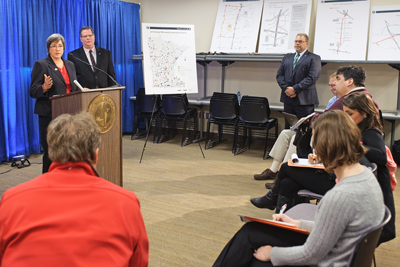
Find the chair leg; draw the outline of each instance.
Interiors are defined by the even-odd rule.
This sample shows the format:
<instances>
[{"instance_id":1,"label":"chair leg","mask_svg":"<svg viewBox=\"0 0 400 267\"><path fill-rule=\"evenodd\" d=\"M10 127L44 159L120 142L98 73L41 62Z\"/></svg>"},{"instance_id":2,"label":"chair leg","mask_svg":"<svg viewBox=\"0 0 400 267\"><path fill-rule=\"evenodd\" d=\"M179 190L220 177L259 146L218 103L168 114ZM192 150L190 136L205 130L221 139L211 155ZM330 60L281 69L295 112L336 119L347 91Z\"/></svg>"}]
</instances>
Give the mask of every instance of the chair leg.
<instances>
[{"instance_id":1,"label":"chair leg","mask_svg":"<svg viewBox=\"0 0 400 267\"><path fill-rule=\"evenodd\" d=\"M267 153L268 137L269 132L269 128L267 126L266 135L264 150L263 158L264 160L267 159L269 156L269 152L267 156Z\"/></svg>"},{"instance_id":2,"label":"chair leg","mask_svg":"<svg viewBox=\"0 0 400 267\"><path fill-rule=\"evenodd\" d=\"M211 122L209 120L207 124L207 129L205 143L205 149L208 150L206 149L211 148L211 144L209 147L208 141L209 143L210 135L210 126Z\"/></svg>"},{"instance_id":3,"label":"chair leg","mask_svg":"<svg viewBox=\"0 0 400 267\"><path fill-rule=\"evenodd\" d=\"M187 142L186 143L187 128L186 130L187 126L187 118L185 118L183 127L182 136L181 147L185 146Z\"/></svg>"},{"instance_id":4,"label":"chair leg","mask_svg":"<svg viewBox=\"0 0 400 267\"><path fill-rule=\"evenodd\" d=\"M163 118L161 117L157 117L156 122L156 130L155 130L153 143L159 143L161 142L161 138L163 130Z\"/></svg>"},{"instance_id":5,"label":"chair leg","mask_svg":"<svg viewBox=\"0 0 400 267\"><path fill-rule=\"evenodd\" d=\"M135 139L134 138L135 133L136 135L137 129L137 117L135 114L133 118L132 129L131 140Z\"/></svg>"},{"instance_id":6,"label":"chair leg","mask_svg":"<svg viewBox=\"0 0 400 267\"><path fill-rule=\"evenodd\" d=\"M233 145L232 152L235 156L237 155L238 145L238 135L240 126L236 125L235 127L234 140Z\"/></svg>"},{"instance_id":7,"label":"chair leg","mask_svg":"<svg viewBox=\"0 0 400 267\"><path fill-rule=\"evenodd\" d=\"M218 124L218 142L221 143L222 139L223 126L220 124Z\"/></svg>"}]
</instances>

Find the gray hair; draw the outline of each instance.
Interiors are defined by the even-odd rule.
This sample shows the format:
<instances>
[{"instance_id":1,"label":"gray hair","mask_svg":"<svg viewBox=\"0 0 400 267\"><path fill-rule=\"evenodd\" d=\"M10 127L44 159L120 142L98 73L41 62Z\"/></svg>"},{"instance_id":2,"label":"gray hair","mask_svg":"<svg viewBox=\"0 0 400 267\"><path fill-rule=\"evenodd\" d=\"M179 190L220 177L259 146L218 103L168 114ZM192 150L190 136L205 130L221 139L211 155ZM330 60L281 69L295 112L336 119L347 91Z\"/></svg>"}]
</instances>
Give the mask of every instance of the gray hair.
<instances>
[{"instance_id":1,"label":"gray hair","mask_svg":"<svg viewBox=\"0 0 400 267\"><path fill-rule=\"evenodd\" d=\"M93 117L93 115L87 112L82 112L75 115L63 114L54 119L49 125L47 131L47 137L49 158L55 162L67 163L68 162L85 162L92 163L95 158L95 153L100 144L100 130Z\"/></svg>"},{"instance_id":2,"label":"gray hair","mask_svg":"<svg viewBox=\"0 0 400 267\"><path fill-rule=\"evenodd\" d=\"M301 36L305 37L307 43L308 41L309 43L309 38L307 34L305 33L299 33L295 36Z\"/></svg>"},{"instance_id":3,"label":"gray hair","mask_svg":"<svg viewBox=\"0 0 400 267\"><path fill-rule=\"evenodd\" d=\"M55 33L51 35L47 38L47 53L49 54L50 45L54 42L57 42L61 40L64 48L65 50L65 41L64 37L61 34Z\"/></svg>"}]
</instances>

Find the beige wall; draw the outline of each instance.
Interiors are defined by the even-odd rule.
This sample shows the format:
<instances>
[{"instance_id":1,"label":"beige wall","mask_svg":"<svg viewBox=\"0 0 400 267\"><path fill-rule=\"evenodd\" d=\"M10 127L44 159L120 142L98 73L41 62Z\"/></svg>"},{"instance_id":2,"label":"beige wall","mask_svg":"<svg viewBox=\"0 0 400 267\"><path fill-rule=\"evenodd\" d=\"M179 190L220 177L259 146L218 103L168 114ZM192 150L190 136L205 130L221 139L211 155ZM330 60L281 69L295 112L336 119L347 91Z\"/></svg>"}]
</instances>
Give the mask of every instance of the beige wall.
<instances>
[{"instance_id":1,"label":"beige wall","mask_svg":"<svg viewBox=\"0 0 400 267\"><path fill-rule=\"evenodd\" d=\"M149 23L193 24L195 28L196 52L209 52L219 1L218 0L140 0L142 22ZM271 103L279 103L280 90L275 79L276 72L279 66L279 62L237 62L226 67L225 92L234 92L241 91L242 95L254 95L267 97ZM358 64L366 69L367 75L366 86L380 106L382 110L392 111L397 109L397 96L399 72L386 64ZM323 66L321 75L317 83L320 105L324 107L332 96L327 86L329 75L340 67L349 63L331 63ZM207 85L207 95L211 95L215 91L220 91L221 85L221 64L212 61L208 66ZM311 39L309 48L312 52L315 27L317 0L313 0L310 31L309 35ZM203 67L197 63L198 71L198 77L199 93L195 95L189 95L190 99L203 96L203 82L204 74ZM371 0L371 5L392 5L399 4L399 0ZM390 123L386 123L385 131L387 135L387 145L390 135ZM400 138L400 129L397 130L396 139ZM131 0L130 2L140 2Z\"/></svg>"}]
</instances>

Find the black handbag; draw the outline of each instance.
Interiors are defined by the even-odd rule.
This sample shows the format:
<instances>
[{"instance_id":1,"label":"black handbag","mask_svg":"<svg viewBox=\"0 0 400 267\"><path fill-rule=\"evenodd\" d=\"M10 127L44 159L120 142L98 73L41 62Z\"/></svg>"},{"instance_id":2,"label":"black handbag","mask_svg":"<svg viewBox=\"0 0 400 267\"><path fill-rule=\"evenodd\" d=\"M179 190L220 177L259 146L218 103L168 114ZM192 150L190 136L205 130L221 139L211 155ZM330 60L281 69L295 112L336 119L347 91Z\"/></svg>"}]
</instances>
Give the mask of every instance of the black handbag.
<instances>
[{"instance_id":1,"label":"black handbag","mask_svg":"<svg viewBox=\"0 0 400 267\"><path fill-rule=\"evenodd\" d=\"M310 123L302 123L297 130L295 138L293 142L293 143L297 148L297 154L299 158L308 158L308 154L312 153L312 149L310 145L311 138L312 134L312 129L310 125Z\"/></svg>"}]
</instances>

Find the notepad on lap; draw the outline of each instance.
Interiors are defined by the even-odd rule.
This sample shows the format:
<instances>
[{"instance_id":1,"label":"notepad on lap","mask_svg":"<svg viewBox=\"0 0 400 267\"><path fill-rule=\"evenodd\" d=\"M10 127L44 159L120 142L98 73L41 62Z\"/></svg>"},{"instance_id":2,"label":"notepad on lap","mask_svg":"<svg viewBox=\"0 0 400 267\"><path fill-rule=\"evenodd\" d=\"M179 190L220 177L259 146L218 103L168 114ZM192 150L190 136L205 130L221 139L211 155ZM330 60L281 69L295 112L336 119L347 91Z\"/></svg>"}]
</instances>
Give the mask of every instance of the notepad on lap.
<instances>
[{"instance_id":1,"label":"notepad on lap","mask_svg":"<svg viewBox=\"0 0 400 267\"><path fill-rule=\"evenodd\" d=\"M324 167L322 163L310 163L307 158L298 158L297 154L293 153L295 154L292 154L291 159L288 160L288 165L294 167L304 167L311 168L324 169Z\"/></svg>"},{"instance_id":2,"label":"notepad on lap","mask_svg":"<svg viewBox=\"0 0 400 267\"><path fill-rule=\"evenodd\" d=\"M277 221L266 219L252 217L239 214L237 214L240 218L242 222L257 222L266 224L282 228L297 232L305 234L309 234L309 232L305 230L301 229L299 229L297 225L289 223L278 221Z\"/></svg>"}]
</instances>

